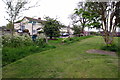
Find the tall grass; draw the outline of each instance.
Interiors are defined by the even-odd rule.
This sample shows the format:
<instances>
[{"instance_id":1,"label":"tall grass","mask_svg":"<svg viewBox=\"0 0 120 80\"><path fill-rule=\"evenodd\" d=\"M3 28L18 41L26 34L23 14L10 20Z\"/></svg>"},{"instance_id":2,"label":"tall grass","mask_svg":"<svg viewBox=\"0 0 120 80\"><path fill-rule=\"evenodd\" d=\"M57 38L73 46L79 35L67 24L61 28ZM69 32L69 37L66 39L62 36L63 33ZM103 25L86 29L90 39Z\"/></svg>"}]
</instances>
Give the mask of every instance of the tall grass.
<instances>
[{"instance_id":1,"label":"tall grass","mask_svg":"<svg viewBox=\"0 0 120 80\"><path fill-rule=\"evenodd\" d=\"M54 43L54 47L53 44L52 45L48 44L45 43L45 39L43 38L38 37L35 42L33 41L32 40L30 36L25 36L27 35L23 36L20 36L16 35L12 37L9 35L5 35L7 36L3 36L2 39L3 48L2 51L2 60L3 66L4 66L11 63L16 61L27 56L31 54L33 54L43 51L50 49L56 48L55 47L58 43L63 43L68 44L78 41L88 38L93 37L91 36L76 37L68 38L64 39L60 38L57 40L55 40L49 43L53 43Z\"/></svg>"},{"instance_id":2,"label":"tall grass","mask_svg":"<svg viewBox=\"0 0 120 80\"><path fill-rule=\"evenodd\" d=\"M38 37L35 42L33 42L30 36L19 36L17 35L13 36L13 37L9 35L6 35L2 37L2 42L3 46L2 51L2 63L3 65L1 66L4 66L11 63L16 61L31 54L32 54L43 51L53 48L55 48L54 46L46 44L45 41L45 39L43 38Z\"/></svg>"}]
</instances>

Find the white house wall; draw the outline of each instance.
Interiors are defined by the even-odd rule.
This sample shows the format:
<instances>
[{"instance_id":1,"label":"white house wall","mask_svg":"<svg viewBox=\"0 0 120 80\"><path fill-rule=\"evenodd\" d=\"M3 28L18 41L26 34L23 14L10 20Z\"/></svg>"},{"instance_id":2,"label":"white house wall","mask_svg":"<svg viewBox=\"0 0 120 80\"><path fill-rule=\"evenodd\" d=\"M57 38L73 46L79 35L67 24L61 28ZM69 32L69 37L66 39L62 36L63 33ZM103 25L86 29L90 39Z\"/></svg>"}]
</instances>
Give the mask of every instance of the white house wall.
<instances>
[{"instance_id":1,"label":"white house wall","mask_svg":"<svg viewBox=\"0 0 120 80\"><path fill-rule=\"evenodd\" d=\"M32 35L32 25L33 24L29 23L25 25L25 29L28 29L30 33L30 35ZM35 30L35 32L33 34L37 34L37 29L42 27L43 26L37 23L34 25L33 26L33 30Z\"/></svg>"},{"instance_id":2,"label":"white house wall","mask_svg":"<svg viewBox=\"0 0 120 80\"><path fill-rule=\"evenodd\" d=\"M68 29L66 28L61 28L60 31L63 32L68 32ZM71 29L69 29L70 34L73 34L74 31Z\"/></svg>"},{"instance_id":3,"label":"white house wall","mask_svg":"<svg viewBox=\"0 0 120 80\"><path fill-rule=\"evenodd\" d=\"M20 30L20 23L16 23L15 25L14 23L14 28L18 30L19 28Z\"/></svg>"},{"instance_id":4,"label":"white house wall","mask_svg":"<svg viewBox=\"0 0 120 80\"><path fill-rule=\"evenodd\" d=\"M22 29L21 28L20 24L21 24L26 27L24 28L27 29L28 29L30 33L30 35L32 35L32 23L27 23L30 21L25 18L21 23L17 23L14 25L14 28L18 30L18 29ZM44 26L40 23L35 23L37 24L33 25L33 29L35 32L33 34L37 34L37 30L38 28L42 28Z\"/></svg>"}]
</instances>

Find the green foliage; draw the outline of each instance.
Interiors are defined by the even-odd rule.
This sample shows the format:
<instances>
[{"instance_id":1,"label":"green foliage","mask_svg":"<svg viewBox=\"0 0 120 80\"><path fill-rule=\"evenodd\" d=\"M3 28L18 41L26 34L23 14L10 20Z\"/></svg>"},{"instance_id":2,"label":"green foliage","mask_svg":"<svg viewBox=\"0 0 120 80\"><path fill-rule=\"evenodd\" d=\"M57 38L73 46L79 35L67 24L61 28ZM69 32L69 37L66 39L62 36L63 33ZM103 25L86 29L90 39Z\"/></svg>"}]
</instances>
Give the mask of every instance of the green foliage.
<instances>
[{"instance_id":1,"label":"green foliage","mask_svg":"<svg viewBox=\"0 0 120 80\"><path fill-rule=\"evenodd\" d=\"M46 35L50 37L50 38L55 37L59 37L60 35L60 29L63 25L58 21L55 19L49 17L45 17L46 20L44 28L44 33L45 31Z\"/></svg>"},{"instance_id":2,"label":"green foliage","mask_svg":"<svg viewBox=\"0 0 120 80\"><path fill-rule=\"evenodd\" d=\"M75 25L74 25L72 29L74 31L74 35L80 35L82 31L81 26Z\"/></svg>"},{"instance_id":3,"label":"green foliage","mask_svg":"<svg viewBox=\"0 0 120 80\"><path fill-rule=\"evenodd\" d=\"M31 38L32 37L27 36L23 36L15 35L13 36L9 35L6 35L2 36L2 43L5 48L6 46L9 47L16 47L29 46L34 44Z\"/></svg>"},{"instance_id":4,"label":"green foliage","mask_svg":"<svg viewBox=\"0 0 120 80\"><path fill-rule=\"evenodd\" d=\"M83 3L85 2L81 2L78 4L78 8L75 8L74 10L75 12L74 13L76 17L73 18L80 18L77 20L78 19L74 19L78 21L74 21L76 22L80 22L82 26L81 26L84 30L84 26L85 27L98 28L96 29L100 28L101 25L100 20L101 18L99 14L93 10L94 9L89 8L90 4L89 2Z\"/></svg>"},{"instance_id":5,"label":"green foliage","mask_svg":"<svg viewBox=\"0 0 120 80\"><path fill-rule=\"evenodd\" d=\"M56 48L54 46L50 45L46 45L48 44L45 45L40 47L38 46L33 45L35 46L26 46L18 48L4 47L3 46L2 53L2 65L4 66L11 63L16 61L29 55L34 54L38 52L41 52L49 49Z\"/></svg>"},{"instance_id":6,"label":"green foliage","mask_svg":"<svg viewBox=\"0 0 120 80\"><path fill-rule=\"evenodd\" d=\"M38 37L35 41L35 44L38 46L44 46L45 43L46 45L46 40L47 39Z\"/></svg>"},{"instance_id":7,"label":"green foliage","mask_svg":"<svg viewBox=\"0 0 120 80\"><path fill-rule=\"evenodd\" d=\"M118 52L119 49L117 45L113 44L112 45L106 46L101 47L102 51L103 50L111 51Z\"/></svg>"},{"instance_id":8,"label":"green foliage","mask_svg":"<svg viewBox=\"0 0 120 80\"><path fill-rule=\"evenodd\" d=\"M2 77L5 78L52 78L50 77L55 78L118 78L118 68L119 70L118 61L119 61L118 56L112 56L100 54L91 54L86 52L87 50L94 49L100 49L100 47L104 45L104 43L102 37L97 37L99 36L95 37L94 37L83 40L79 42L76 42L72 44L68 45L60 45L59 48L57 48L42 52L42 54L40 53L35 54L28 57L26 57L22 59L4 67L2 68L3 72ZM49 40L51 41L57 43L57 40ZM118 41L117 38L116 41ZM95 79L90 79L93 80Z\"/></svg>"},{"instance_id":9,"label":"green foliage","mask_svg":"<svg viewBox=\"0 0 120 80\"><path fill-rule=\"evenodd\" d=\"M34 41L36 42L33 42L30 36L26 35L21 36L17 35L12 36L8 35L4 35L6 36L2 36L2 43L4 47L11 47L15 48L18 47L31 46L35 45L39 46L43 46L45 43L45 38L37 37L38 38Z\"/></svg>"},{"instance_id":10,"label":"green foliage","mask_svg":"<svg viewBox=\"0 0 120 80\"><path fill-rule=\"evenodd\" d=\"M35 42L33 42L30 36L21 36L15 35L13 36L7 35L3 36L2 37L2 41L3 45L2 52L3 57L2 55L3 66L4 66L11 63L16 61L17 60L27 56L31 54L32 54L46 50L53 48L55 48L54 46L46 44L45 41L45 39L43 38L38 37Z\"/></svg>"},{"instance_id":11,"label":"green foliage","mask_svg":"<svg viewBox=\"0 0 120 80\"><path fill-rule=\"evenodd\" d=\"M12 23L8 23L6 26L7 29L12 29Z\"/></svg>"},{"instance_id":12,"label":"green foliage","mask_svg":"<svg viewBox=\"0 0 120 80\"><path fill-rule=\"evenodd\" d=\"M44 31L38 31L39 34L44 33Z\"/></svg>"},{"instance_id":13,"label":"green foliage","mask_svg":"<svg viewBox=\"0 0 120 80\"><path fill-rule=\"evenodd\" d=\"M93 28L102 29L103 32L107 34L105 34L103 35L107 37L105 38L104 39L104 40L107 46L108 45L114 44L111 42L110 41L114 39L110 39L108 38L113 36L111 35L114 35L116 30L115 30L118 26L120 21L120 17L119 19L120 13L119 15L120 11L119 13L120 5L120 1L113 2L109 1L107 2L89 2L87 3L90 14L91 12L93 22L90 22L91 27ZM113 23L114 17L116 17L115 21ZM110 15L111 16L106 16L106 15ZM104 28L103 26L104 24Z\"/></svg>"},{"instance_id":14,"label":"green foliage","mask_svg":"<svg viewBox=\"0 0 120 80\"><path fill-rule=\"evenodd\" d=\"M76 37L66 38L61 42L68 44L78 41L92 37L93 36L84 36L80 37Z\"/></svg>"},{"instance_id":15,"label":"green foliage","mask_svg":"<svg viewBox=\"0 0 120 80\"><path fill-rule=\"evenodd\" d=\"M73 13L79 15L83 13L84 10L81 8L79 9L75 8L74 11L75 9L75 13Z\"/></svg>"}]
</instances>

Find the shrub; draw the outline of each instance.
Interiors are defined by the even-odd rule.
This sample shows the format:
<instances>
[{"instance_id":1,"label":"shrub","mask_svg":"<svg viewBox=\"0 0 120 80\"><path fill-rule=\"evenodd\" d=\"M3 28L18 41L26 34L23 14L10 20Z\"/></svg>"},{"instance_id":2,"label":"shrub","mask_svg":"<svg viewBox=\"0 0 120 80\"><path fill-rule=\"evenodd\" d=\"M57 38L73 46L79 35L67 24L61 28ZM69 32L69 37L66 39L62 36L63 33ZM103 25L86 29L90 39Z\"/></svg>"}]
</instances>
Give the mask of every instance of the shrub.
<instances>
[{"instance_id":1,"label":"shrub","mask_svg":"<svg viewBox=\"0 0 120 80\"><path fill-rule=\"evenodd\" d=\"M110 46L104 46L100 49L104 50L117 52L119 49L117 45L114 44Z\"/></svg>"},{"instance_id":2,"label":"shrub","mask_svg":"<svg viewBox=\"0 0 120 80\"><path fill-rule=\"evenodd\" d=\"M35 44L38 46L44 46L45 43L46 45L46 40L47 39L38 37L35 41Z\"/></svg>"},{"instance_id":3,"label":"shrub","mask_svg":"<svg viewBox=\"0 0 120 80\"><path fill-rule=\"evenodd\" d=\"M9 35L6 35L2 36L2 43L5 48L6 46L9 47L17 47L28 46L33 45L33 42L30 36L25 36L27 35L22 36L16 35L13 36Z\"/></svg>"},{"instance_id":4,"label":"shrub","mask_svg":"<svg viewBox=\"0 0 120 80\"><path fill-rule=\"evenodd\" d=\"M56 46L46 44L44 47L50 49L56 48Z\"/></svg>"},{"instance_id":5,"label":"shrub","mask_svg":"<svg viewBox=\"0 0 120 80\"><path fill-rule=\"evenodd\" d=\"M4 35L6 36L2 36L3 49L2 50L2 60L3 66L4 66L13 62L15 62L15 61L25 57L31 54L32 54L46 50L53 48L55 48L54 46L46 44L45 41L45 39L43 38L38 37L35 42L33 42L30 36L24 35L25 36L14 35L13 37L9 35Z\"/></svg>"},{"instance_id":6,"label":"shrub","mask_svg":"<svg viewBox=\"0 0 120 80\"><path fill-rule=\"evenodd\" d=\"M80 37L76 37L66 38L62 40L62 42L68 44L78 41L88 38L93 37L91 36L84 36Z\"/></svg>"},{"instance_id":7,"label":"shrub","mask_svg":"<svg viewBox=\"0 0 120 80\"><path fill-rule=\"evenodd\" d=\"M28 31L30 30L26 29L24 30L23 31L23 32L28 33L30 32Z\"/></svg>"},{"instance_id":8,"label":"shrub","mask_svg":"<svg viewBox=\"0 0 120 80\"><path fill-rule=\"evenodd\" d=\"M44 33L44 31L38 31L39 34Z\"/></svg>"}]
</instances>

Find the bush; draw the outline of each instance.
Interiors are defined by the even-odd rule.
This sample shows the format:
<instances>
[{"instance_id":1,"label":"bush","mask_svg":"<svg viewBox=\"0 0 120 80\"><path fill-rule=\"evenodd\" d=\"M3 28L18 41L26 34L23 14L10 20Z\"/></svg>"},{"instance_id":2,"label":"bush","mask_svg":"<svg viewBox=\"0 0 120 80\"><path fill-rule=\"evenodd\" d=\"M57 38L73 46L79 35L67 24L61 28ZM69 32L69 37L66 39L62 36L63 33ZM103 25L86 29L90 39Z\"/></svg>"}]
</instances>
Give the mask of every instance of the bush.
<instances>
[{"instance_id":1,"label":"bush","mask_svg":"<svg viewBox=\"0 0 120 80\"><path fill-rule=\"evenodd\" d=\"M5 48L6 46L9 47L16 47L29 46L34 44L30 36L23 36L15 35L13 36L9 35L6 35L2 36L2 43Z\"/></svg>"},{"instance_id":2,"label":"bush","mask_svg":"<svg viewBox=\"0 0 120 80\"><path fill-rule=\"evenodd\" d=\"M119 49L117 45L114 44L110 46L104 46L100 49L104 50L117 52Z\"/></svg>"},{"instance_id":3,"label":"bush","mask_svg":"<svg viewBox=\"0 0 120 80\"><path fill-rule=\"evenodd\" d=\"M39 34L44 33L44 31L38 31Z\"/></svg>"},{"instance_id":4,"label":"bush","mask_svg":"<svg viewBox=\"0 0 120 80\"><path fill-rule=\"evenodd\" d=\"M42 47L40 46L44 46L45 43L46 45L46 40L47 39L38 37L35 41L35 43L36 45Z\"/></svg>"},{"instance_id":5,"label":"bush","mask_svg":"<svg viewBox=\"0 0 120 80\"><path fill-rule=\"evenodd\" d=\"M50 49L57 48L55 46L46 44L44 47Z\"/></svg>"},{"instance_id":6,"label":"bush","mask_svg":"<svg viewBox=\"0 0 120 80\"><path fill-rule=\"evenodd\" d=\"M68 44L78 41L88 38L93 37L91 36L84 36L80 37L76 37L66 38L62 40L62 42Z\"/></svg>"},{"instance_id":7,"label":"bush","mask_svg":"<svg viewBox=\"0 0 120 80\"><path fill-rule=\"evenodd\" d=\"M55 48L54 46L46 44L45 41L45 39L43 38L38 37L34 43L31 38L31 37L26 35L22 36L14 35L13 37L9 35L4 35L6 36L2 36L3 49L2 50L2 62L3 66L4 66L13 62L15 62L15 61L25 57L31 54L32 54L43 51L53 48Z\"/></svg>"}]
</instances>

